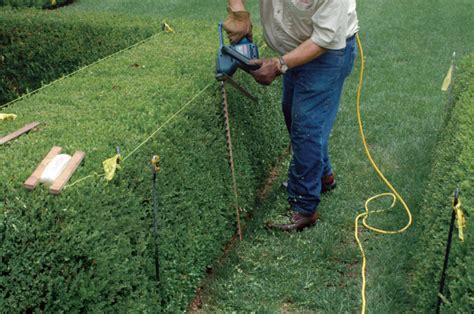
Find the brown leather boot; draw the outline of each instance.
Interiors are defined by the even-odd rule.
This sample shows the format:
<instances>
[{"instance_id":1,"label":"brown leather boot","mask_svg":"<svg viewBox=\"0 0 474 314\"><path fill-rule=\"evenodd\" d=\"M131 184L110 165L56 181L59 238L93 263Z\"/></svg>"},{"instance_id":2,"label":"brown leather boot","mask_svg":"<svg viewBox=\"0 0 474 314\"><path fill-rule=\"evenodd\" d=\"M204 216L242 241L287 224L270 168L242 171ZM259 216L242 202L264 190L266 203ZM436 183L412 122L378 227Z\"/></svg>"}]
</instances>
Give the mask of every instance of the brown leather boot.
<instances>
[{"instance_id":1,"label":"brown leather boot","mask_svg":"<svg viewBox=\"0 0 474 314\"><path fill-rule=\"evenodd\" d=\"M294 211L290 219L290 223L286 224L278 224L268 223L267 226L268 228L277 230L286 231L302 231L303 229L314 225L321 215L317 212L310 216L305 216Z\"/></svg>"},{"instance_id":2,"label":"brown leather boot","mask_svg":"<svg viewBox=\"0 0 474 314\"><path fill-rule=\"evenodd\" d=\"M336 182L333 174L325 176L323 176L321 182L322 184L321 189L321 193L326 193L336 188Z\"/></svg>"}]
</instances>

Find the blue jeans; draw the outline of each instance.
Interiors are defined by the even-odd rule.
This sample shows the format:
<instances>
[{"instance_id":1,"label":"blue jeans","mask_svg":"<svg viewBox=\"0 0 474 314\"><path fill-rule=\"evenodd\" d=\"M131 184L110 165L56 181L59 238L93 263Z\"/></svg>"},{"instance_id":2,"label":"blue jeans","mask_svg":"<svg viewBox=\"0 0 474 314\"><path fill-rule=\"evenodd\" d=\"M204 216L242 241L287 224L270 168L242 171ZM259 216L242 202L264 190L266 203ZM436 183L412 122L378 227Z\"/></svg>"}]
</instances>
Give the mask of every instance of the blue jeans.
<instances>
[{"instance_id":1,"label":"blue jeans","mask_svg":"<svg viewBox=\"0 0 474 314\"><path fill-rule=\"evenodd\" d=\"M292 146L293 154L288 173L288 201L293 210L305 215L313 215L320 201L321 185L321 180L323 176L332 174L331 164L328 153L328 141L336 116L345 79L351 72L356 54L355 38L351 37L346 44L346 48L338 50L329 50L321 56L308 63L290 70L284 76L282 107Z\"/></svg>"}]
</instances>

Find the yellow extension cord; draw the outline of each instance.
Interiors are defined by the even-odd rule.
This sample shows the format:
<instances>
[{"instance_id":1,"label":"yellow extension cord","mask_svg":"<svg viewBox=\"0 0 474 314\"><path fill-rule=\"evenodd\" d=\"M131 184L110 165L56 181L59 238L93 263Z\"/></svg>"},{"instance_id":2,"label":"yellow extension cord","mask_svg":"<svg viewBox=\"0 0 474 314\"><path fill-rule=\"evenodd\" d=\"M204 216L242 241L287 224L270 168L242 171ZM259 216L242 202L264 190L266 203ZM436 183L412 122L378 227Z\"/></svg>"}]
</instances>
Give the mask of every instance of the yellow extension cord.
<instances>
[{"instance_id":1,"label":"yellow extension cord","mask_svg":"<svg viewBox=\"0 0 474 314\"><path fill-rule=\"evenodd\" d=\"M364 133L360 110L361 94L363 82L365 63L364 55L359 34L357 34L356 38L360 54L361 64L359 80L359 84L357 92L357 103L356 101L357 116L361 138L364 146L365 152L371 164L379 176L392 192L393 193L384 193L373 196L366 200L365 205L365 211L357 216L355 220L355 227L354 234L362 256L362 287L361 291L362 305L361 312L365 314L366 310L366 255L358 235L359 221L362 217L362 224L368 229L380 234L397 234L402 233L408 229L413 222L413 218L410 209L402 197L386 178L374 161L369 150ZM408 218L407 224L402 228L398 230L385 230L370 226L366 221L371 213L375 214L384 212L394 207L398 199L406 211ZM376 199L387 196L392 197L393 200L390 208L382 210L369 211L369 203Z\"/></svg>"}]
</instances>

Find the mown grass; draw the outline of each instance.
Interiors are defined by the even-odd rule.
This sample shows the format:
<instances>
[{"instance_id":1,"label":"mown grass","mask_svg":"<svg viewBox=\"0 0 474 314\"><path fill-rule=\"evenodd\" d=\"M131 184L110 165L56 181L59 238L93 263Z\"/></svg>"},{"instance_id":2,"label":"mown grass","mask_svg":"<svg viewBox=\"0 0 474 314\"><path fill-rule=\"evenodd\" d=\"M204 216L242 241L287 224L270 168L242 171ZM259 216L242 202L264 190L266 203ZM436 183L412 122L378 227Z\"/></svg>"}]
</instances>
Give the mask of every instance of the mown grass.
<instances>
[{"instance_id":1,"label":"mown grass","mask_svg":"<svg viewBox=\"0 0 474 314\"><path fill-rule=\"evenodd\" d=\"M369 144L377 162L386 175L406 199L413 211L416 223L407 233L395 236L381 236L361 231L368 260L368 310L375 313L414 311L424 311L415 307L416 296L410 296L408 290L412 269L411 257L417 253L418 219L421 201L431 196L423 194L431 167L432 153L445 117L447 97L439 89L450 63L450 56L454 50L460 56L473 50L472 41L466 39L473 25L469 14L474 8L471 1L458 1L438 4L435 9L425 1L372 1L358 3L362 39L366 55L367 67L362 103L363 118ZM320 206L322 220L316 227L298 234L277 234L263 229L263 223L284 213L287 206L284 193L275 187L271 198L256 210L259 214L246 238L207 284L208 292L204 294L205 311L233 310L273 312L278 311L354 312L360 309L360 256L353 238L353 225L356 214L362 211L366 198L387 190L367 162L359 138L355 114L355 92L358 70L347 82L338 119L332 137L332 152L339 188L333 193L324 197ZM371 224L390 229L398 228L404 225L407 219L402 207L398 207L387 214L369 219ZM431 278L433 287L437 287L437 278ZM284 179L286 165L282 165L283 173L280 182Z\"/></svg>"}]
</instances>

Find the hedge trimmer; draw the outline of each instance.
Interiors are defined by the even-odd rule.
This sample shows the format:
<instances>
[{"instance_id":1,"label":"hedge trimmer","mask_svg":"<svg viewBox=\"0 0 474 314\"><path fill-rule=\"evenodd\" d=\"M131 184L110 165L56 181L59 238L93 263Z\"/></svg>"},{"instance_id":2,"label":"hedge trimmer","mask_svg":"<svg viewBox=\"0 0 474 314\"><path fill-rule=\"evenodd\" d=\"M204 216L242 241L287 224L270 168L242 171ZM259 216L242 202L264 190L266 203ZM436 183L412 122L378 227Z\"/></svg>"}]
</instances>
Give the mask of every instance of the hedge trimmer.
<instances>
[{"instance_id":1,"label":"hedge trimmer","mask_svg":"<svg viewBox=\"0 0 474 314\"><path fill-rule=\"evenodd\" d=\"M245 89L232 79L233 74L240 68L247 72L253 71L259 69L260 65L251 64L250 60L259 58L258 47L248 38L243 38L238 44L224 45L223 28L223 24L221 21L218 26L219 40L219 48L216 63L216 78L220 83L222 98L223 111L225 122L227 151L232 180L232 186L234 197L234 202L236 213L238 237L242 241L242 232L240 222L240 209L238 199L238 191L236 182L230 126L229 117L227 94L225 86L226 82L230 84L244 95L254 101L258 100Z\"/></svg>"}]
</instances>

